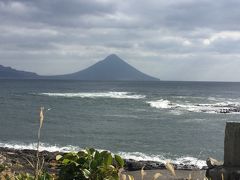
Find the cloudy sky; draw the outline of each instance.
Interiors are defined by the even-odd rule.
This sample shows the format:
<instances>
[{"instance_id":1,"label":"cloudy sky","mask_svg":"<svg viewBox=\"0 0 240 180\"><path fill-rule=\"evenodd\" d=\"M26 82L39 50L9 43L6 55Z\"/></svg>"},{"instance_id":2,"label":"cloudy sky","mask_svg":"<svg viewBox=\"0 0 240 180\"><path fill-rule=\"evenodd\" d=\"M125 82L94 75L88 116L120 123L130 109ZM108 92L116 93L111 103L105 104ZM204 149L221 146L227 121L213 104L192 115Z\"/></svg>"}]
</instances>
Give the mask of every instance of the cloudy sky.
<instances>
[{"instance_id":1,"label":"cloudy sky","mask_svg":"<svg viewBox=\"0 0 240 180\"><path fill-rule=\"evenodd\" d=\"M113 53L119 56L133 66L146 73L164 80L193 80L204 81L208 80L227 81L240 81L240 0L234 0L119 0L0 0L0 64L23 70L36 72L42 75L64 74L81 70Z\"/></svg>"}]
</instances>

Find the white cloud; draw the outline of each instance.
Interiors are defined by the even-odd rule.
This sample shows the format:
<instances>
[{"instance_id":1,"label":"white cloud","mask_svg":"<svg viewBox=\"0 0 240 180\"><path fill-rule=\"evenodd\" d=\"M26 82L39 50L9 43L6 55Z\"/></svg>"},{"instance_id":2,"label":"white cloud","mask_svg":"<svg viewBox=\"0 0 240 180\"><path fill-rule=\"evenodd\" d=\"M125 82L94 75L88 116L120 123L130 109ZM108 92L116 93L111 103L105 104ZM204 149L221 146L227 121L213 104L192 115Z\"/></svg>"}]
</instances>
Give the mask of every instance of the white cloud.
<instances>
[{"instance_id":1,"label":"white cloud","mask_svg":"<svg viewBox=\"0 0 240 180\"><path fill-rule=\"evenodd\" d=\"M240 40L240 31L221 31L223 32L218 32L212 35L208 38L204 39L203 43L206 45L209 45L215 42L216 41L227 40L231 40L236 41Z\"/></svg>"}]
</instances>

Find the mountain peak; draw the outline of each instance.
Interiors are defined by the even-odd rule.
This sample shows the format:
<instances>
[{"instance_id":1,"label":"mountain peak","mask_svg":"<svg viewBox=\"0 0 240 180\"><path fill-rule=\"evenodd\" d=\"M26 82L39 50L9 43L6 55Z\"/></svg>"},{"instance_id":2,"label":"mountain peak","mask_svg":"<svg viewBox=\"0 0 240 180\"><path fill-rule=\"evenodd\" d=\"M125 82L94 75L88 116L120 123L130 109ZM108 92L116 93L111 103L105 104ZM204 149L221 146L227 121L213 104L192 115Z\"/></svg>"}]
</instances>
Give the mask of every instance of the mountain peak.
<instances>
[{"instance_id":1,"label":"mountain peak","mask_svg":"<svg viewBox=\"0 0 240 180\"><path fill-rule=\"evenodd\" d=\"M114 59L112 58L116 59L115 58L121 59L115 54L111 54L109 55L104 59L110 59L108 58Z\"/></svg>"},{"instance_id":2,"label":"mountain peak","mask_svg":"<svg viewBox=\"0 0 240 180\"><path fill-rule=\"evenodd\" d=\"M120 57L115 54L112 54L108 56L102 61L123 61L124 62Z\"/></svg>"},{"instance_id":3,"label":"mountain peak","mask_svg":"<svg viewBox=\"0 0 240 180\"><path fill-rule=\"evenodd\" d=\"M84 70L74 73L66 75L59 76L55 76L55 78L71 79L86 80L90 80L99 81L97 80L104 81L158 81L159 79L152 77L141 72L123 60L115 54L111 54L101 61L100 61Z\"/></svg>"}]
</instances>

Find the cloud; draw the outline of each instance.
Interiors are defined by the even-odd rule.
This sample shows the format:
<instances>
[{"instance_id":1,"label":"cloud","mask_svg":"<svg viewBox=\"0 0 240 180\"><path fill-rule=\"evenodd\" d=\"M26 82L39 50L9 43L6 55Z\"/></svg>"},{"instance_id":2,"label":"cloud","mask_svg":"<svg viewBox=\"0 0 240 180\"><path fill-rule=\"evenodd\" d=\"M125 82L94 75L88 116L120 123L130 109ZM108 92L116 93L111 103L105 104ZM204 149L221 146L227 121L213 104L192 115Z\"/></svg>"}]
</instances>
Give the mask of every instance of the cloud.
<instances>
[{"instance_id":1,"label":"cloud","mask_svg":"<svg viewBox=\"0 0 240 180\"><path fill-rule=\"evenodd\" d=\"M212 35L209 38L205 39L204 39L203 43L206 45L210 45L212 43L216 41L227 40L239 41L240 39L240 31L222 31L224 32L219 32Z\"/></svg>"},{"instance_id":2,"label":"cloud","mask_svg":"<svg viewBox=\"0 0 240 180\"><path fill-rule=\"evenodd\" d=\"M240 2L236 0L221 0L217 2L212 0L202 0L198 1L192 0L170 0L166 1L152 0L146 1L140 0L50 0L33 1L29 0L0 0L0 64L12 66L19 69L34 71L41 74L59 74L77 71L86 67L112 53L117 54L141 70L149 74L167 80L222 80L227 77L231 80L236 80L236 77L240 77L240 72L237 72L235 67L239 66L240 48L240 25L238 21L240 17ZM225 77L220 76L223 67L229 67L224 71ZM54 67L54 72L50 69Z\"/></svg>"}]
</instances>

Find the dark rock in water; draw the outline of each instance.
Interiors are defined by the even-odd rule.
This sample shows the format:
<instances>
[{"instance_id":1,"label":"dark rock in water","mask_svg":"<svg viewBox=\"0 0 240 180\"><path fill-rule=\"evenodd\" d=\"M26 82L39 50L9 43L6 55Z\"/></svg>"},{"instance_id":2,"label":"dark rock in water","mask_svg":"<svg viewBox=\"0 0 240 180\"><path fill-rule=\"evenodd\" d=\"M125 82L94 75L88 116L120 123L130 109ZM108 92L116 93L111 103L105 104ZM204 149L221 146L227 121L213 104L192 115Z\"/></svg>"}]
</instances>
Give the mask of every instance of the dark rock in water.
<instances>
[{"instance_id":1,"label":"dark rock in water","mask_svg":"<svg viewBox=\"0 0 240 180\"><path fill-rule=\"evenodd\" d=\"M141 170L143 166L145 170L163 169L165 169L165 165L162 163L151 161L136 161L131 159L127 159L126 161L125 159L125 169L129 171L132 171Z\"/></svg>"},{"instance_id":2,"label":"dark rock in water","mask_svg":"<svg viewBox=\"0 0 240 180\"><path fill-rule=\"evenodd\" d=\"M233 112L237 113L235 112L240 112L240 107L237 107L233 106L235 107L224 108L219 110L219 113L227 114L230 113L235 113Z\"/></svg>"},{"instance_id":3,"label":"dark rock in water","mask_svg":"<svg viewBox=\"0 0 240 180\"><path fill-rule=\"evenodd\" d=\"M129 171L134 171L141 170L143 166L144 168L144 170L151 170L162 169L166 169L165 164L163 163L152 161L136 161L131 159L127 159L126 161L125 159L125 169ZM197 166L193 165L176 164L175 164L173 164L174 168L174 169L179 170L199 170L199 168Z\"/></svg>"}]
</instances>

